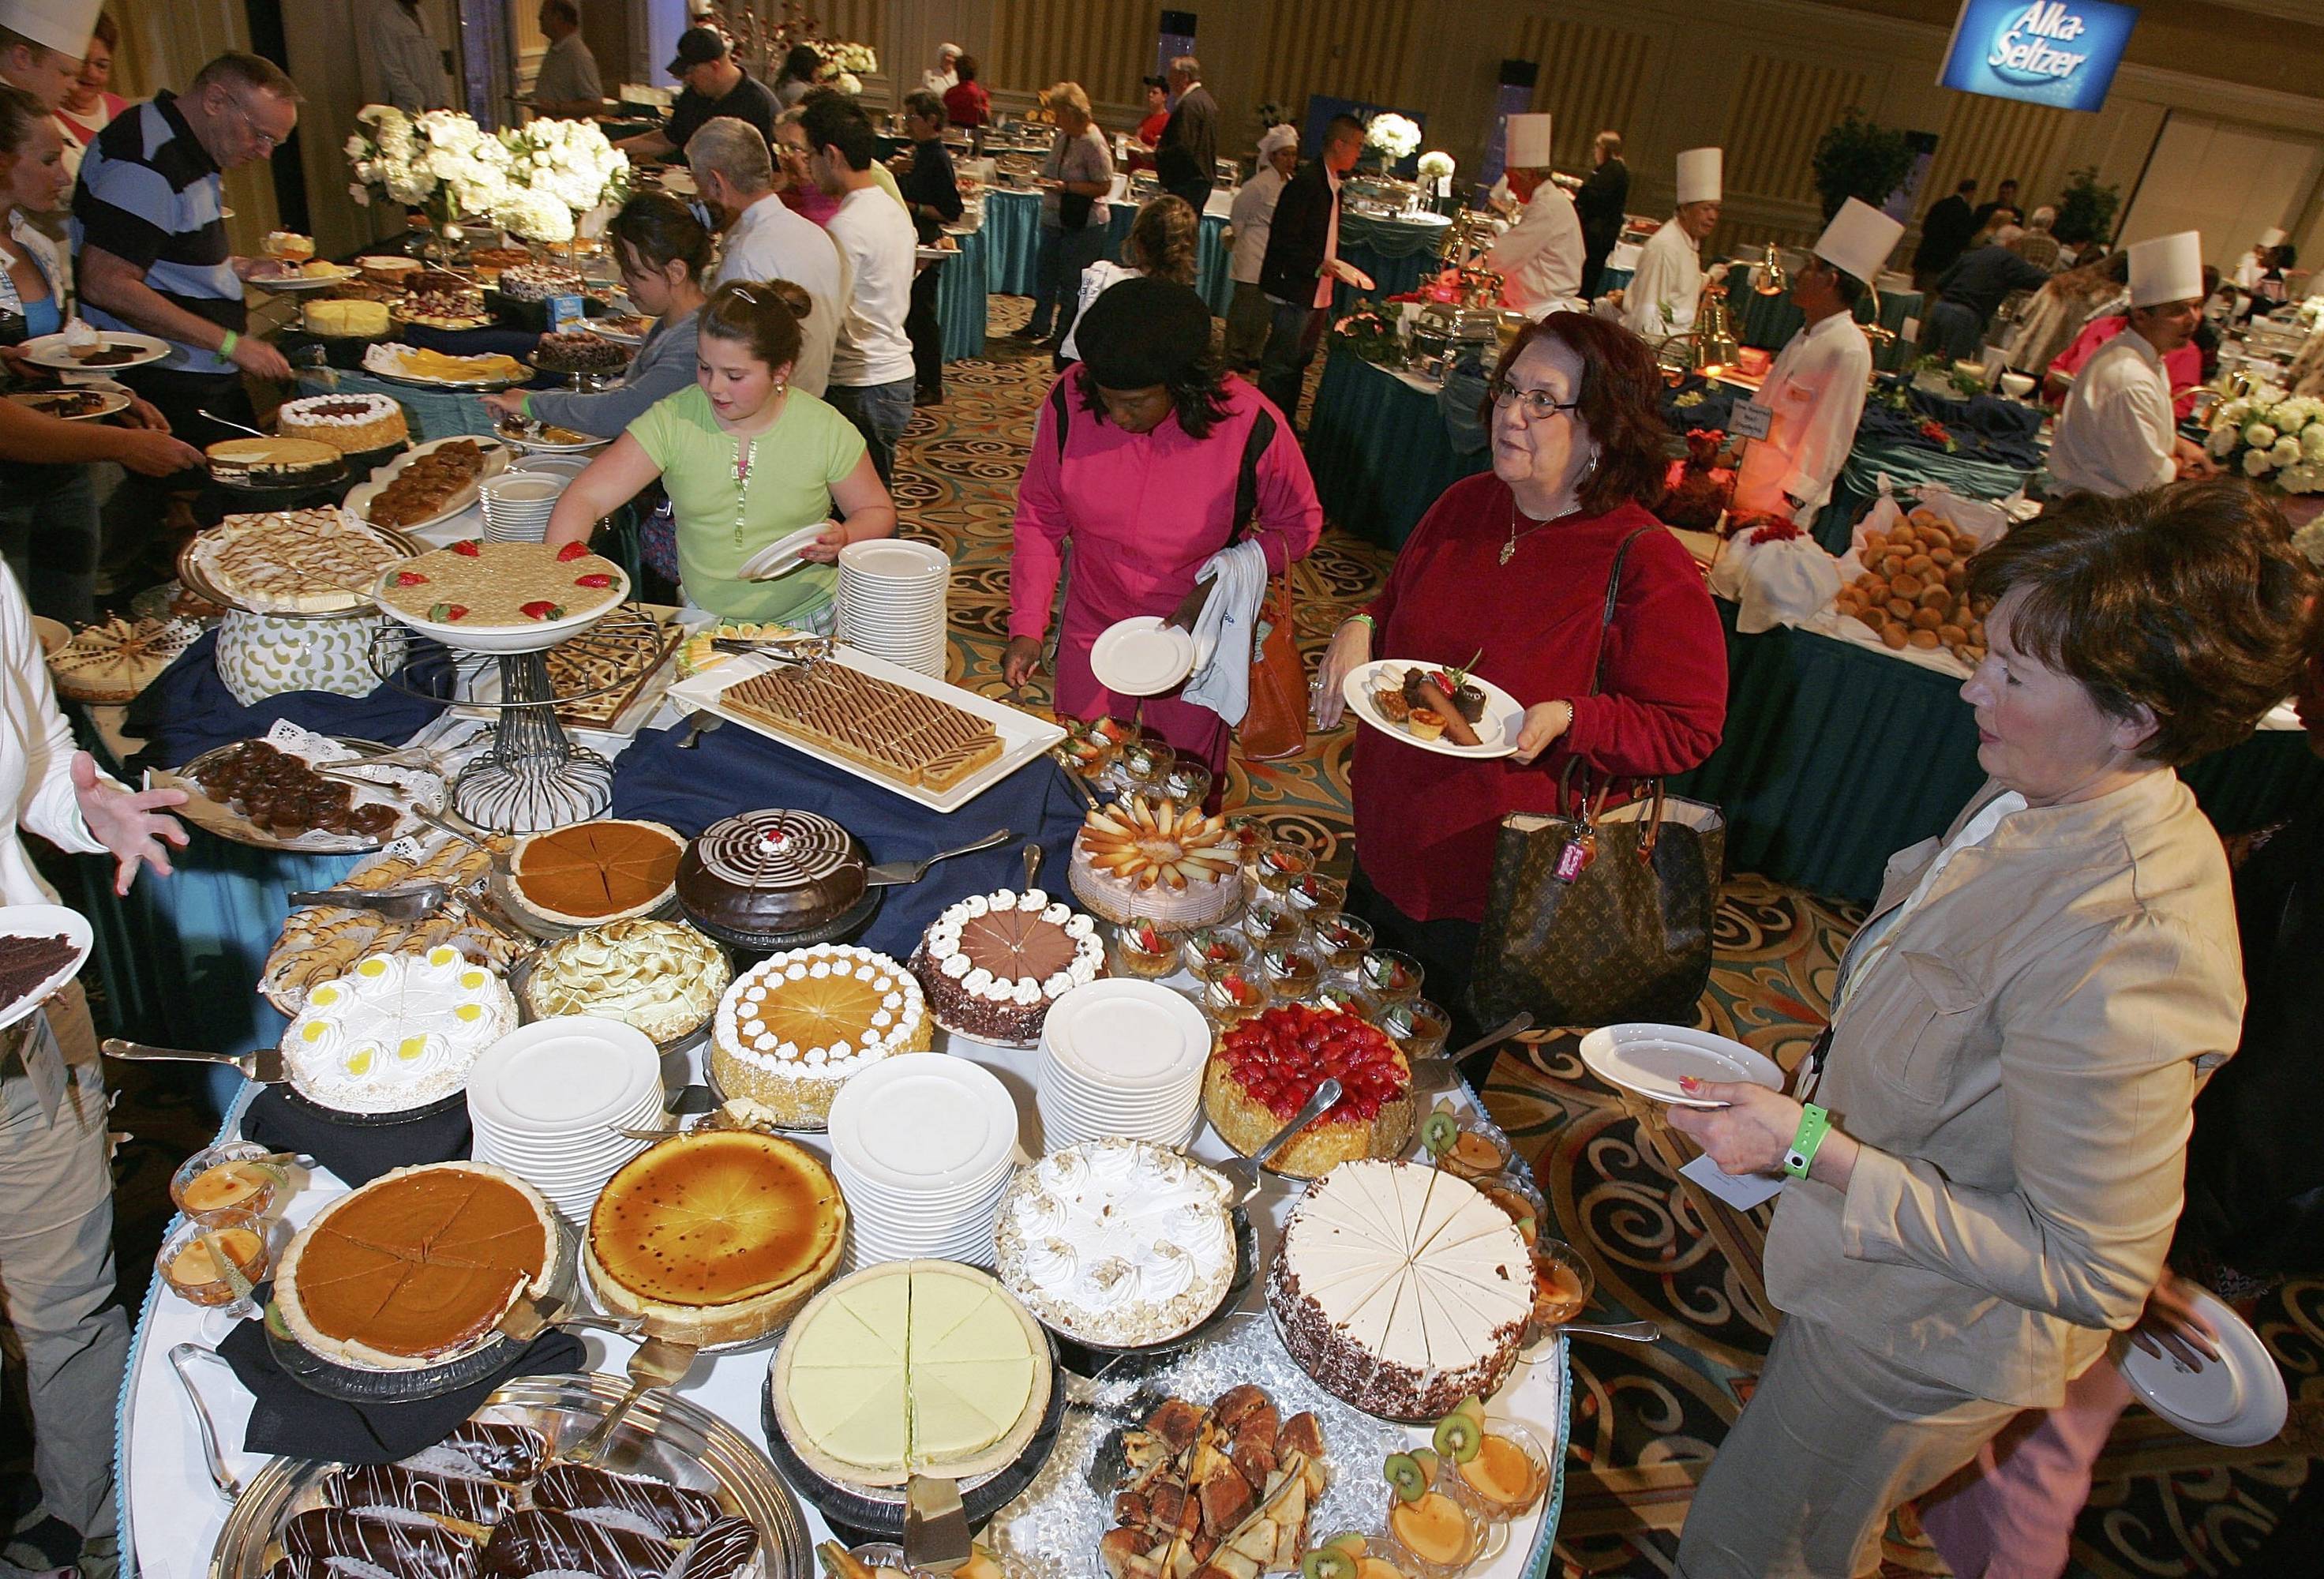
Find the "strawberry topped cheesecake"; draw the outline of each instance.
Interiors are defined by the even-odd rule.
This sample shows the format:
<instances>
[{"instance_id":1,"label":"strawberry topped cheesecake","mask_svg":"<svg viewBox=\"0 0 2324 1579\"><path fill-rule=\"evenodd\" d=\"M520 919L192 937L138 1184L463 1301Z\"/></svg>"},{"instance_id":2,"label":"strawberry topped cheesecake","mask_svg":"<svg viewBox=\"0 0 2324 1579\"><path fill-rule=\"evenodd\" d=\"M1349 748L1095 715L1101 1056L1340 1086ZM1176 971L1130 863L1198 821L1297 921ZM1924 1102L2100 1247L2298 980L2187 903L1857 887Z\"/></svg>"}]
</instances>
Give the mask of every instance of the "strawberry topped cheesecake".
<instances>
[{"instance_id":1,"label":"strawberry topped cheesecake","mask_svg":"<svg viewBox=\"0 0 2324 1579\"><path fill-rule=\"evenodd\" d=\"M376 595L382 605L420 620L480 630L502 630L567 619L608 608L627 594L628 578L617 565L576 543L553 548L542 543L468 540L402 561L382 573Z\"/></svg>"},{"instance_id":2,"label":"strawberry topped cheesecake","mask_svg":"<svg viewBox=\"0 0 2324 1579\"><path fill-rule=\"evenodd\" d=\"M1272 1167L1285 1174L1313 1178L1348 1160L1397 1156L1409 1140L1416 1113L1409 1068L1404 1055L1384 1033L1355 1014L1291 1003L1271 1008L1222 1031L1206 1071L1204 1092L1205 1113L1222 1138L1240 1155L1251 1156L1295 1116L1326 1076L1339 1078L1344 1095L1278 1154Z\"/></svg>"}]
</instances>

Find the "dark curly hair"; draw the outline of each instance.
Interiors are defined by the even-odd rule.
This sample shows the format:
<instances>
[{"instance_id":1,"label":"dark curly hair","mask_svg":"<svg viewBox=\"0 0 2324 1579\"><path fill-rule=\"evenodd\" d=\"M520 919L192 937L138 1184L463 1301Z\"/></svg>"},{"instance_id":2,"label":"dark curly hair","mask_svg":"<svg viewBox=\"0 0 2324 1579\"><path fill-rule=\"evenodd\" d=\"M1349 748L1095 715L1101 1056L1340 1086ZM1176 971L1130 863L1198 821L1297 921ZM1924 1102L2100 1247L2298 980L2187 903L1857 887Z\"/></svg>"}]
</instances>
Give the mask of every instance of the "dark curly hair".
<instances>
[{"instance_id":1,"label":"dark curly hair","mask_svg":"<svg viewBox=\"0 0 2324 1579\"><path fill-rule=\"evenodd\" d=\"M2175 768L2246 738L2264 713L2292 692L2303 660L2319 577L2291 543L2288 525L2277 506L2240 477L2180 483L2116 499L2080 494L2058 503L1969 560L1969 590L1981 601L2024 590L2008 628L2013 647L2081 684L2102 712L2126 720L2146 708L2157 725L2139 754Z\"/></svg>"},{"instance_id":2,"label":"dark curly hair","mask_svg":"<svg viewBox=\"0 0 2324 1579\"><path fill-rule=\"evenodd\" d=\"M1652 509L1666 489L1668 430L1658 411L1663 382L1653 356L1637 336L1617 323L1569 310L1552 313L1521 329L1499 362L1479 409L1480 420L1490 430L1496 417L1496 397L1503 377L1529 346L1545 337L1557 338L1578 356L1584 370L1576 396L1580 421L1599 447L1597 464L1578 490L1577 503L1582 511L1598 515L1629 502Z\"/></svg>"}]
</instances>

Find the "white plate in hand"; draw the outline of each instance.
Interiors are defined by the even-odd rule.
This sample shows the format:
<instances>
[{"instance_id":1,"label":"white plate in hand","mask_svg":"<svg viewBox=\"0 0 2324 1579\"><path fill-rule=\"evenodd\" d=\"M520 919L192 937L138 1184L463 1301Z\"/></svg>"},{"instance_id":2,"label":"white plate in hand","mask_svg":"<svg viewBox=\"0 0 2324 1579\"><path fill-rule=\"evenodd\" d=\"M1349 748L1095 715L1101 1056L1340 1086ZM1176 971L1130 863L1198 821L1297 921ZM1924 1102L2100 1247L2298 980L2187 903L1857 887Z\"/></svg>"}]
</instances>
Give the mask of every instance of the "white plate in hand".
<instances>
[{"instance_id":1,"label":"white plate in hand","mask_svg":"<svg viewBox=\"0 0 2324 1579\"><path fill-rule=\"evenodd\" d=\"M2194 1307L2216 1331L2220 1358L2185 1371L2168 1353L2154 1355L2125 1340L2116 1362L2126 1382L2153 1411L2192 1436L2221 1445L2253 1446L2271 1441L2282 1429L2289 1407L2286 1388L2279 1367L2253 1327L2208 1290L2194 1289Z\"/></svg>"},{"instance_id":2,"label":"white plate in hand","mask_svg":"<svg viewBox=\"0 0 2324 1579\"><path fill-rule=\"evenodd\" d=\"M743 562L734 574L742 580L761 581L776 579L789 573L807 562L800 556L804 549L812 545L833 523L825 520L801 529L759 550Z\"/></svg>"},{"instance_id":3,"label":"white plate in hand","mask_svg":"<svg viewBox=\"0 0 2324 1579\"><path fill-rule=\"evenodd\" d=\"M0 1007L0 1028L11 1027L42 1007L48 998L73 978L87 960L93 945L93 929L84 916L65 907L47 904L26 904L0 908L0 936L27 937L63 937L73 950L72 957L14 1001Z\"/></svg>"},{"instance_id":4,"label":"white plate in hand","mask_svg":"<svg viewBox=\"0 0 2324 1579\"><path fill-rule=\"evenodd\" d=\"M1351 671L1341 687L1344 702L1361 721L1406 744L1443 754L1476 759L1494 759L1514 754L1523 726L1525 709L1511 695L1472 673L1469 680L1485 695L1483 716L1472 726L1481 743L1472 746L1457 743L1447 734L1433 741L1419 738L1379 711L1373 693L1394 683L1400 687L1402 675L1411 669L1434 669L1441 666L1407 659L1371 660Z\"/></svg>"},{"instance_id":5,"label":"white plate in hand","mask_svg":"<svg viewBox=\"0 0 2324 1579\"><path fill-rule=\"evenodd\" d=\"M1194 645L1191 633L1156 616L1138 616L1114 623L1097 637L1091 650L1091 665L1095 677L1111 690L1128 696L1153 696L1168 690L1188 678L1194 667Z\"/></svg>"},{"instance_id":6,"label":"white plate in hand","mask_svg":"<svg viewBox=\"0 0 2324 1579\"><path fill-rule=\"evenodd\" d=\"M1726 1104L1685 1094L1678 1083L1682 1076L1719 1083L1747 1082L1781 1092L1784 1078L1779 1065L1739 1041L1689 1028L1646 1022L1627 1022L1595 1029L1583 1037L1579 1052L1587 1069L1611 1085L1677 1106L1709 1108Z\"/></svg>"},{"instance_id":7,"label":"white plate in hand","mask_svg":"<svg viewBox=\"0 0 2324 1579\"><path fill-rule=\"evenodd\" d=\"M61 370L109 375L124 368L157 362L171 355L171 344L154 337L125 331L105 329L98 331L103 346L109 349L128 349L136 354L124 360L94 365L71 356L62 331L24 341L22 349L27 360L38 365Z\"/></svg>"}]
</instances>

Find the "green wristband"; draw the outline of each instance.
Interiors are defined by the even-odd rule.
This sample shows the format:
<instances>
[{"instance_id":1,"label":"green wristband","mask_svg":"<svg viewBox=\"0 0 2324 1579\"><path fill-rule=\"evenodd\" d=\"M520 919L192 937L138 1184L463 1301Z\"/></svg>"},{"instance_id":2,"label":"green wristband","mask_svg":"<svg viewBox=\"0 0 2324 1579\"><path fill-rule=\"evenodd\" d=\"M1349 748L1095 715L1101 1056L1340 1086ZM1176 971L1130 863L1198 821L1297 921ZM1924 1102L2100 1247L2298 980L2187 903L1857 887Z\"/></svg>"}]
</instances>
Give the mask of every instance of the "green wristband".
<instances>
[{"instance_id":1,"label":"green wristband","mask_svg":"<svg viewBox=\"0 0 2324 1579\"><path fill-rule=\"evenodd\" d=\"M225 332L218 352L219 356L230 357L242 337L239 332L229 329Z\"/></svg>"},{"instance_id":2,"label":"green wristband","mask_svg":"<svg viewBox=\"0 0 2324 1579\"><path fill-rule=\"evenodd\" d=\"M1360 622L1377 635L1377 623L1374 617L1366 613L1358 612L1348 616L1342 621L1342 625Z\"/></svg>"},{"instance_id":3,"label":"green wristband","mask_svg":"<svg viewBox=\"0 0 2324 1579\"><path fill-rule=\"evenodd\" d=\"M1826 1109L1812 1103L1804 1103L1799 1125L1793 1140L1783 1159L1783 1169L1793 1177L1806 1178L1814 1158L1831 1127L1830 1114Z\"/></svg>"}]
</instances>

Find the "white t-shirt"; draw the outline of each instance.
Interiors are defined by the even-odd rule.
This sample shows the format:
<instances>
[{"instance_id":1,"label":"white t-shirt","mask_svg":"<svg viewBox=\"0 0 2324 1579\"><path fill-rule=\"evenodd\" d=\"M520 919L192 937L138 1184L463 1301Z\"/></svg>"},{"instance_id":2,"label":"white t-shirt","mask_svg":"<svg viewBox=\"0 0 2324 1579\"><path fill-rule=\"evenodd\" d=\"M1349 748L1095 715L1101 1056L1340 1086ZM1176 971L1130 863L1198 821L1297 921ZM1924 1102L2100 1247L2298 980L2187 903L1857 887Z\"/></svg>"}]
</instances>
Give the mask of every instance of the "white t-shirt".
<instances>
[{"instance_id":1,"label":"white t-shirt","mask_svg":"<svg viewBox=\"0 0 2324 1579\"><path fill-rule=\"evenodd\" d=\"M812 298L812 311L801 324L802 346L791 381L794 385L819 397L827 386L841 321L849 295L849 266L831 234L788 208L778 196L770 195L746 208L722 238L721 260L709 282L711 291L732 281L785 280L798 284Z\"/></svg>"},{"instance_id":2,"label":"white t-shirt","mask_svg":"<svg viewBox=\"0 0 2324 1579\"><path fill-rule=\"evenodd\" d=\"M1068 362L1078 360L1076 334L1082 317L1103 291L1122 281L1138 277L1139 272L1109 260L1102 259L1084 269L1079 282L1076 310L1073 328L1069 328L1058 350L1059 358Z\"/></svg>"},{"instance_id":3,"label":"white t-shirt","mask_svg":"<svg viewBox=\"0 0 2324 1579\"><path fill-rule=\"evenodd\" d=\"M2160 354L2135 329L2126 328L2096 351L2070 384L2054 429L2048 467L2057 492L2087 492L2116 498L2168 484L2176 476L2176 423L2167 376Z\"/></svg>"},{"instance_id":4,"label":"white t-shirt","mask_svg":"<svg viewBox=\"0 0 2324 1579\"><path fill-rule=\"evenodd\" d=\"M24 599L11 572L0 565L0 799L11 811L0 828L0 900L10 905L56 902L57 897L35 871L18 836L20 827L40 836L60 849L71 854L100 854L105 848L90 833L82 817L69 773L75 745L70 727L60 711Z\"/></svg>"},{"instance_id":5,"label":"white t-shirt","mask_svg":"<svg viewBox=\"0 0 2324 1579\"><path fill-rule=\"evenodd\" d=\"M915 266L917 240L914 226L900 207L874 186L850 190L825 226L850 266L853 282L833 359L830 383L837 386L871 387L907 381L915 376L911 346L903 328Z\"/></svg>"}]
</instances>

